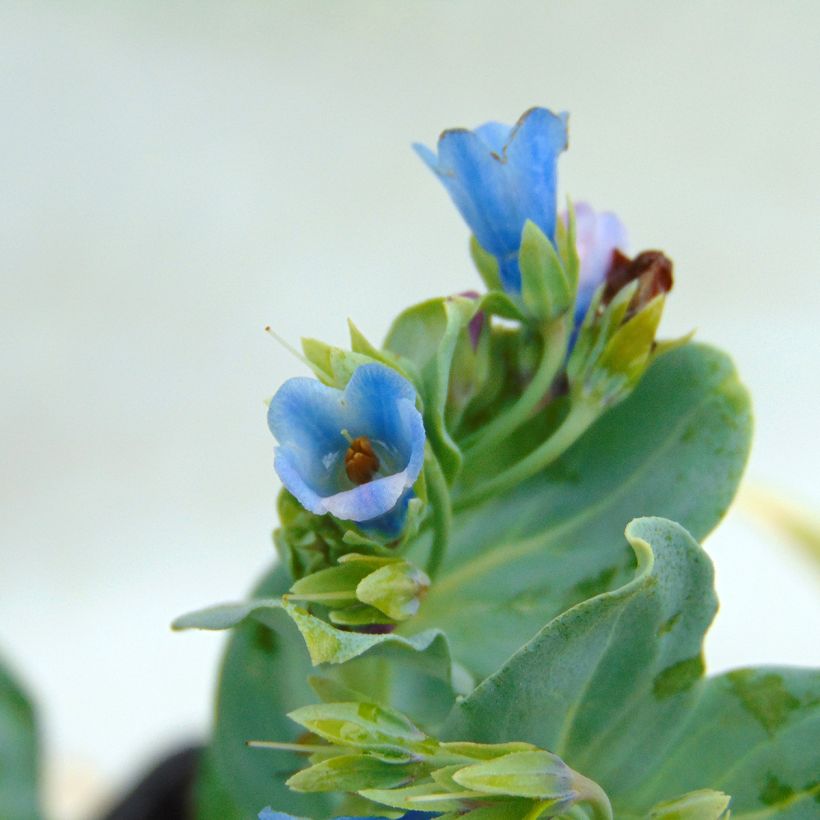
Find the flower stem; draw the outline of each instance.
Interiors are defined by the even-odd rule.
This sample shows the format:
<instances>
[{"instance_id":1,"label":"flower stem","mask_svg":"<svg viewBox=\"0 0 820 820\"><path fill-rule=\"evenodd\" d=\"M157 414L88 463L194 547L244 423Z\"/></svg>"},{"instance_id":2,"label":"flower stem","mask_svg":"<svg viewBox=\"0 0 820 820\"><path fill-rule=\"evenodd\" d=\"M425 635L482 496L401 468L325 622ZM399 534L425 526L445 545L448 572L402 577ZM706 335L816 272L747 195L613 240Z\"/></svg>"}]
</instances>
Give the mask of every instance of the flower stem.
<instances>
[{"instance_id":1,"label":"flower stem","mask_svg":"<svg viewBox=\"0 0 820 820\"><path fill-rule=\"evenodd\" d=\"M559 427L548 439L522 459L507 469L471 489L467 490L456 499L454 506L457 511L478 503L493 495L504 491L524 481L544 469L564 453L588 428L598 416L599 410L590 403L582 403L575 405Z\"/></svg>"},{"instance_id":2,"label":"flower stem","mask_svg":"<svg viewBox=\"0 0 820 820\"><path fill-rule=\"evenodd\" d=\"M452 520L452 508L449 488L438 460L429 448L425 460L425 473L433 526L432 543L426 567L427 575L433 580L442 563L449 540Z\"/></svg>"},{"instance_id":3,"label":"flower stem","mask_svg":"<svg viewBox=\"0 0 820 820\"><path fill-rule=\"evenodd\" d=\"M567 341L566 319L562 318L553 322L541 332L543 348L539 364L528 385L522 394L510 408L467 439L464 446L465 459L470 459L496 446L528 420L532 412L544 398L553 382L565 358Z\"/></svg>"},{"instance_id":4,"label":"flower stem","mask_svg":"<svg viewBox=\"0 0 820 820\"><path fill-rule=\"evenodd\" d=\"M592 813L592 820L613 820L613 811L607 795L597 783L575 772L573 778L573 785L578 794L578 802L582 802L588 805Z\"/></svg>"}]
</instances>

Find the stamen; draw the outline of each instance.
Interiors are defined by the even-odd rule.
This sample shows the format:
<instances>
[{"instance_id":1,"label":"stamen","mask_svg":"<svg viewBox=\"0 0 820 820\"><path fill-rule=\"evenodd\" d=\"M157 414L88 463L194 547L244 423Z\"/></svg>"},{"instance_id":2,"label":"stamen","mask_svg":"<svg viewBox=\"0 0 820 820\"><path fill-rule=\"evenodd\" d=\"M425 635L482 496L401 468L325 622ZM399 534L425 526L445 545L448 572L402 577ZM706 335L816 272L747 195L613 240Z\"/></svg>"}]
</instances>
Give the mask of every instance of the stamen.
<instances>
[{"instance_id":1,"label":"stamen","mask_svg":"<svg viewBox=\"0 0 820 820\"><path fill-rule=\"evenodd\" d=\"M346 472L349 479L356 484L360 485L370 482L378 470L380 465L379 460L374 451L368 436L361 436L351 441L344 458Z\"/></svg>"}]
</instances>

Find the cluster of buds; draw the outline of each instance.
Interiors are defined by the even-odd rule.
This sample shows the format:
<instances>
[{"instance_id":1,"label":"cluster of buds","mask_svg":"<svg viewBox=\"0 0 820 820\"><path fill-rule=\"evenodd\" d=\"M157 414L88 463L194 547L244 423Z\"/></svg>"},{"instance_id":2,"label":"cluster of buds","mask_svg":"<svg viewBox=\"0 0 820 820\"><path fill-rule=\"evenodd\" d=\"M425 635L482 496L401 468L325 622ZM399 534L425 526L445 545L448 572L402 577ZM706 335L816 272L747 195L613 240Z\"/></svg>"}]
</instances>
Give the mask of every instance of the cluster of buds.
<instances>
[{"instance_id":1,"label":"cluster of buds","mask_svg":"<svg viewBox=\"0 0 820 820\"><path fill-rule=\"evenodd\" d=\"M564 815L577 806L588 817L603 820L613 818L608 798L598 785L569 768L558 756L527 743L484 744L468 742L442 742L424 733L404 715L374 704L355 702L307 706L290 713L289 717L302 726L317 743L289 744L261 741L251 743L255 746L308 753L310 765L292 776L286 783L297 792L345 791L355 793L379 806L407 811L433 812L444 820L466 819L502 820L514 817L534 820Z\"/></svg>"},{"instance_id":2,"label":"cluster of buds","mask_svg":"<svg viewBox=\"0 0 820 820\"><path fill-rule=\"evenodd\" d=\"M398 623L415 615L430 585L430 578L422 571L402 558L349 553L339 558L338 565L307 575L294 583L284 600L316 604L326 608L330 622L338 626L354 628L381 628L380 631L389 631Z\"/></svg>"},{"instance_id":3,"label":"cluster of buds","mask_svg":"<svg viewBox=\"0 0 820 820\"><path fill-rule=\"evenodd\" d=\"M672 262L660 251L646 251L631 259L615 249L604 282L595 295L579 331L577 340L567 365L567 374L571 392L575 399L603 410L624 398L635 386L658 349L655 338L663 310L666 295L672 287Z\"/></svg>"}]
</instances>

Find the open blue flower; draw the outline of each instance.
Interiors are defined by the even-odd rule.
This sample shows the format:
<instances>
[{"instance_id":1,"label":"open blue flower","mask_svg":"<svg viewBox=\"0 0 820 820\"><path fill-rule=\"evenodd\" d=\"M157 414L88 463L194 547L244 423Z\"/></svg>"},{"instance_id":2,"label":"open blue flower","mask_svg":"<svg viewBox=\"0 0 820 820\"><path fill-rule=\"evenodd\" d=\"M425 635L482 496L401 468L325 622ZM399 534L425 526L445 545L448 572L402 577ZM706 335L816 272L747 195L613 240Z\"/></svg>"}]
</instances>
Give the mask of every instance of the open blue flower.
<instances>
[{"instance_id":1,"label":"open blue flower","mask_svg":"<svg viewBox=\"0 0 820 820\"><path fill-rule=\"evenodd\" d=\"M522 290L518 256L524 224L528 220L534 222L550 239L554 239L556 216L556 184L558 155L567 147L567 114L557 115L544 108L533 108L525 112L513 128L491 121L471 131L466 129L446 130L438 140L438 155L423 145L415 144L414 148L427 165L437 174L481 246L497 258L502 285L507 292L518 293Z\"/></svg>"},{"instance_id":2,"label":"open blue flower","mask_svg":"<svg viewBox=\"0 0 820 820\"><path fill-rule=\"evenodd\" d=\"M595 292L604 281L613 264L613 257L616 250L626 254L628 247L627 232L622 222L614 213L605 211L597 212L587 203L580 202L575 204L576 230L576 246L580 261L579 284L575 312L576 326L582 322ZM566 222L566 214L561 216Z\"/></svg>"},{"instance_id":3,"label":"open blue flower","mask_svg":"<svg viewBox=\"0 0 820 820\"><path fill-rule=\"evenodd\" d=\"M411 383L386 365L372 363L358 367L344 390L327 386L312 378L293 378L284 383L271 401L268 416L269 426L279 445L276 449L275 468L284 485L307 510L319 515L329 513L340 519L353 521L391 537L401 531L412 487L423 467L425 434L422 418L416 407L416 392Z\"/></svg>"}]
</instances>

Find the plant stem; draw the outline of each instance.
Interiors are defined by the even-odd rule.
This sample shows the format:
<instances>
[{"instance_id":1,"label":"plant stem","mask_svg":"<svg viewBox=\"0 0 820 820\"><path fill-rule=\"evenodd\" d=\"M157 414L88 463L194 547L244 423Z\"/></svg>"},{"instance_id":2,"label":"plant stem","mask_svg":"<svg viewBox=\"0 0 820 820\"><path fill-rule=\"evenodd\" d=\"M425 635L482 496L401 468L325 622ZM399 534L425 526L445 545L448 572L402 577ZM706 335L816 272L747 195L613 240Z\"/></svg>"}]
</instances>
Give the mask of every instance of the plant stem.
<instances>
[{"instance_id":1,"label":"plant stem","mask_svg":"<svg viewBox=\"0 0 820 820\"><path fill-rule=\"evenodd\" d=\"M510 408L467 439L464 448L465 459L471 459L497 445L527 421L531 413L544 398L555 378L565 358L567 341L566 319L558 319L541 332L543 348L539 364L528 385L522 394Z\"/></svg>"},{"instance_id":2,"label":"plant stem","mask_svg":"<svg viewBox=\"0 0 820 820\"><path fill-rule=\"evenodd\" d=\"M433 526L432 543L426 567L426 572L433 581L442 563L449 541L452 519L452 507L449 488L437 459L429 448L425 460L425 475Z\"/></svg>"},{"instance_id":3,"label":"plant stem","mask_svg":"<svg viewBox=\"0 0 820 820\"><path fill-rule=\"evenodd\" d=\"M480 502L492 495L502 492L540 472L564 453L588 428L597 417L599 412L590 404L583 403L575 405L556 431L538 447L512 466L473 488L466 491L455 500L454 509L460 510Z\"/></svg>"},{"instance_id":4,"label":"plant stem","mask_svg":"<svg viewBox=\"0 0 820 820\"><path fill-rule=\"evenodd\" d=\"M592 820L613 820L614 816L610 802L606 793L597 783L575 772L573 778L573 784L579 795L578 801L587 804L592 812Z\"/></svg>"}]
</instances>

